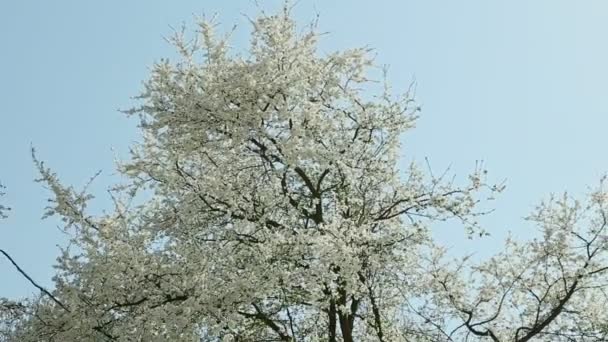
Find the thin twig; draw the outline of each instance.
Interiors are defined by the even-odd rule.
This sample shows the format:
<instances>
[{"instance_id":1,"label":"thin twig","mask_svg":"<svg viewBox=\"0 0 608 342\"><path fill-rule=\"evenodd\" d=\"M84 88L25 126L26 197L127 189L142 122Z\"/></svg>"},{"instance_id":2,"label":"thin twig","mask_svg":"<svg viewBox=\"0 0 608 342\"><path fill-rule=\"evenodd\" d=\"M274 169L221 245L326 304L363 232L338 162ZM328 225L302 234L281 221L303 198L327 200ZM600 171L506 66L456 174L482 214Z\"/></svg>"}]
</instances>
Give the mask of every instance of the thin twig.
<instances>
[{"instance_id":1,"label":"thin twig","mask_svg":"<svg viewBox=\"0 0 608 342\"><path fill-rule=\"evenodd\" d=\"M47 290L43 287L39 285L20 267L9 254L4 251L5 250L0 249L0 253L2 253L13 265L17 270L20 273L34 286L39 289L39 290L50 298L57 304L66 311L69 312L71 311L60 301Z\"/></svg>"}]
</instances>

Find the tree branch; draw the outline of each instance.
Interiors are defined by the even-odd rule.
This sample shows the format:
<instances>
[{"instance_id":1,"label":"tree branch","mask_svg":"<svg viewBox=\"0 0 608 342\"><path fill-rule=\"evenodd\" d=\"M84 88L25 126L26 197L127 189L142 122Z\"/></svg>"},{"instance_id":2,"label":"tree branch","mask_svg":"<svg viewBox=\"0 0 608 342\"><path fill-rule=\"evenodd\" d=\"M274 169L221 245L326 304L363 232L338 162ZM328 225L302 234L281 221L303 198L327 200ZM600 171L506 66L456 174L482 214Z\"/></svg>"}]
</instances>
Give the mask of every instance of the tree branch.
<instances>
[{"instance_id":1,"label":"tree branch","mask_svg":"<svg viewBox=\"0 0 608 342\"><path fill-rule=\"evenodd\" d=\"M9 260L19 273L23 275L31 284L51 299L58 305L67 312L71 312L66 306L47 290L43 287L35 282L14 260L8 253L1 249L0 248L0 252Z\"/></svg>"}]
</instances>

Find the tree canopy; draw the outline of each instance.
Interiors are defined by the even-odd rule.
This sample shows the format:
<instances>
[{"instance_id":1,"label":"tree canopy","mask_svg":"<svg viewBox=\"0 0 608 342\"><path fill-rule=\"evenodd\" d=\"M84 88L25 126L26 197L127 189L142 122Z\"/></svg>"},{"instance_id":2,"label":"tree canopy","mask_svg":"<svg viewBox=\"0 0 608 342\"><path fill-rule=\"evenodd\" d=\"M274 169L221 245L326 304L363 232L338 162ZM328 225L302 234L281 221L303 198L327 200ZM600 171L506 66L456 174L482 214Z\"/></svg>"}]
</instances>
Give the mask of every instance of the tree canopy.
<instances>
[{"instance_id":1,"label":"tree canopy","mask_svg":"<svg viewBox=\"0 0 608 342\"><path fill-rule=\"evenodd\" d=\"M92 195L63 184L57 175L33 154L43 182L53 194L45 216L59 215L71 241L57 259L53 290L40 287L3 249L4 256L40 291L40 296L20 301L0 299L0 341L398 341L606 341L608 271L606 221L608 195L603 182L581 202L567 195L549 197L527 218L537 225L540 237L531 241L506 240L504 250L481 264L465 258L452 260L430 234L437 222L446 220L465 228L463 233L483 239L485 232L476 221L484 203L504 188L489 183L481 164L459 183L444 174L436 177L415 164L399 169L402 136L414 127L419 109L410 90L395 96L365 47L321 55L317 50L318 32L314 23L303 30L298 28L287 7L273 15L263 13L251 21L251 39L247 55L235 54L228 46L228 37L214 34L215 22L201 19L194 40L180 31L172 40L181 56L177 62L162 60L154 66L140 98L141 105L125 113L139 116L143 140L132 147L130 158L117 166L125 180L110 190L114 210L102 215L90 215L86 206Z\"/></svg>"}]
</instances>

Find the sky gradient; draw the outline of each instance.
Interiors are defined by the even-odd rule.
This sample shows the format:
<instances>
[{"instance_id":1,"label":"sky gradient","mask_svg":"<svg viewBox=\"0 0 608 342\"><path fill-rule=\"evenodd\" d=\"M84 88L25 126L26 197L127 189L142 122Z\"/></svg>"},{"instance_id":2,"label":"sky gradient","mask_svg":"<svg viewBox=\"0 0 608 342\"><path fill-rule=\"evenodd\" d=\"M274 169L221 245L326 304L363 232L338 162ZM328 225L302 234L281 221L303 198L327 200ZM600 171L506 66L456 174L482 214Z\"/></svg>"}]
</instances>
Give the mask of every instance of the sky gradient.
<instances>
[{"instance_id":1,"label":"sky gradient","mask_svg":"<svg viewBox=\"0 0 608 342\"><path fill-rule=\"evenodd\" d=\"M440 171L449 165L460 180L475 167L476 160L483 160L492 181L507 180L507 190L491 205L498 210L483 220L492 237L468 241L460 227L440 226L434 234L459 252L476 252L484 257L497 250L508 229L521 238L530 236L530 227L521 220L544 195L565 190L581 196L608 170L608 159L605 148L605 132L608 125L608 104L605 93L608 76L608 47L606 41L608 5L605 1L515 0L506 2L478 0L450 1L404 1L300 0L293 11L303 25L320 13L320 30L330 32L321 41L321 54L344 48L364 46L374 47L378 65L389 64L394 91L405 91L412 80L416 81L416 96L423 109L417 128L404 137L403 164L428 157L434 169ZM0 3L0 98L2 102L0 109L0 181L8 187L3 202L13 208L8 219L0 221L0 243L31 276L44 286L51 286L52 265L59 251L57 245L66 242L54 219L40 221L49 192L34 181L36 174L29 150L34 145L41 160L56 171L64 182L79 188L100 169L102 173L91 189L100 197L94 201L93 211L102 209L108 202L104 191L116 178L112 165L116 157L127 157L128 145L139 138L135 121L118 112L135 104L130 98L138 94L151 66L159 58L175 56L172 47L162 39L183 22L192 23L194 15L217 13L224 31L238 25L232 45L241 50L246 47L250 27L245 15L256 16L254 1L109 1L90 2L66 1L6 1ZM37 291L2 258L0 262L0 296L12 298L31 295ZM278 1L260 1L262 8L276 10Z\"/></svg>"}]
</instances>

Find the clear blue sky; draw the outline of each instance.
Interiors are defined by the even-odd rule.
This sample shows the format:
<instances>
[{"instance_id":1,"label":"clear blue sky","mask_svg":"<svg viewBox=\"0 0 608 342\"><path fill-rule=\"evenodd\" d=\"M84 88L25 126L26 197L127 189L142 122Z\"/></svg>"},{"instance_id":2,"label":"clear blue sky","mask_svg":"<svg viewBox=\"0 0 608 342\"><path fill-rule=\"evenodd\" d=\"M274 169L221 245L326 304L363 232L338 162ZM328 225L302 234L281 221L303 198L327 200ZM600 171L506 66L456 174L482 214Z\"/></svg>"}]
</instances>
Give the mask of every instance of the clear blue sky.
<instances>
[{"instance_id":1,"label":"clear blue sky","mask_svg":"<svg viewBox=\"0 0 608 342\"><path fill-rule=\"evenodd\" d=\"M395 90L404 90L415 76L417 83L417 96L424 109L417 129L405 138L405 158L422 160L426 155L438 170L452 163L454 172L462 177L475 166L475 160L483 159L494 180L508 179L507 190L495 204L499 211L484 220L494 237L466 242L460 228L443 227L435 234L461 252L477 250L484 255L496 249L508 228L521 236L529 236L528 227L520 222L538 200L553 190L583 194L608 168L604 134L608 125L608 103L606 93L608 78L608 47L606 43L608 4L604 1L517 0L507 1L438 1L434 0L406 1L301 0L294 11L303 24L317 12L321 13L321 29L331 33L322 40L322 51L366 45L376 48L379 64L389 64ZM170 46L161 39L172 32L168 25L179 26L182 21L192 22L192 14L218 13L224 28L240 25L233 45L243 48L249 26L242 14L256 15L254 1L23 1L0 2L0 152L0 179L9 189L4 201L15 208L8 219L0 223L0 248L6 249L40 284L51 285L52 265L64 238L53 220L40 221L48 192L32 181L36 176L29 152L30 145L36 146L39 156L55 169L64 181L81 187L99 168L104 172L93 188L100 196L96 208L105 206L104 189L112 181L114 155L125 156L128 145L138 137L135 123L116 111L131 106L130 96L137 95L153 61L174 54ZM0 259L0 296L14 297L30 295L35 290L4 261ZM278 2L261 2L263 7L274 8Z\"/></svg>"}]
</instances>

